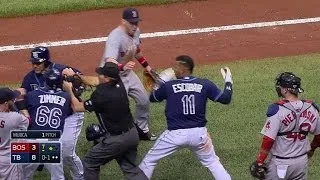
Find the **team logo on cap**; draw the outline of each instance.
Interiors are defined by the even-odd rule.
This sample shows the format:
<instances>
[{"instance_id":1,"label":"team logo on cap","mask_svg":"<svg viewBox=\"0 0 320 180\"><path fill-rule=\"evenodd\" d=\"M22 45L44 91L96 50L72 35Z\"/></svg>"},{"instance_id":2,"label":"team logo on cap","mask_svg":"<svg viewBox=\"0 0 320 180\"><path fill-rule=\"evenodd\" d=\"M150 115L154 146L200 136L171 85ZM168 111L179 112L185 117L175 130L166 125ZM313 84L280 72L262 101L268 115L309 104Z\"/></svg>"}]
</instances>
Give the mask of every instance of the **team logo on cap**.
<instances>
[{"instance_id":1,"label":"team logo on cap","mask_svg":"<svg viewBox=\"0 0 320 180\"><path fill-rule=\"evenodd\" d=\"M133 18L137 18L137 12L136 11L132 11L132 16Z\"/></svg>"},{"instance_id":2,"label":"team logo on cap","mask_svg":"<svg viewBox=\"0 0 320 180\"><path fill-rule=\"evenodd\" d=\"M40 52L32 52L33 59L34 58L39 58L38 55Z\"/></svg>"}]
</instances>

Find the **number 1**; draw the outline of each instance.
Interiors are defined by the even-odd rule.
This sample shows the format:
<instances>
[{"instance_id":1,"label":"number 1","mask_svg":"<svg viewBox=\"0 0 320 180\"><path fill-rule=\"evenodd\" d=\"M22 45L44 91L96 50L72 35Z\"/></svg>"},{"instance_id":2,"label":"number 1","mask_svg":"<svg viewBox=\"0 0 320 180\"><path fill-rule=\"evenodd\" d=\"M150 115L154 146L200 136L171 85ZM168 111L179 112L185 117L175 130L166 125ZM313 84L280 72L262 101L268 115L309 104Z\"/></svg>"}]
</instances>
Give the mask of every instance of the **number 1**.
<instances>
[{"instance_id":1,"label":"number 1","mask_svg":"<svg viewBox=\"0 0 320 180\"><path fill-rule=\"evenodd\" d=\"M181 100L183 104L183 114L186 115L191 114L195 114L195 96L193 95L184 95L181 99Z\"/></svg>"}]
</instances>

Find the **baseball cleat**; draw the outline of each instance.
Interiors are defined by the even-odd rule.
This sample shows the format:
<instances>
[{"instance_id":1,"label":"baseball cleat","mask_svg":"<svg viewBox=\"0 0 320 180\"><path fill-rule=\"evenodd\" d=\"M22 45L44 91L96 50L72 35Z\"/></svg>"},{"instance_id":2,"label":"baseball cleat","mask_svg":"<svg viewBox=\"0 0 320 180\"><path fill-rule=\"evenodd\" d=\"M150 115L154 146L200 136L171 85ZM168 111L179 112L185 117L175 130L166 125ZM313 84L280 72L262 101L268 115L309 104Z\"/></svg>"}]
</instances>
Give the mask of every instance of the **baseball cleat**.
<instances>
[{"instance_id":1,"label":"baseball cleat","mask_svg":"<svg viewBox=\"0 0 320 180\"><path fill-rule=\"evenodd\" d=\"M155 141L157 138L157 136L152 133L149 131L149 132L138 135L140 136L140 140L144 140Z\"/></svg>"}]
</instances>

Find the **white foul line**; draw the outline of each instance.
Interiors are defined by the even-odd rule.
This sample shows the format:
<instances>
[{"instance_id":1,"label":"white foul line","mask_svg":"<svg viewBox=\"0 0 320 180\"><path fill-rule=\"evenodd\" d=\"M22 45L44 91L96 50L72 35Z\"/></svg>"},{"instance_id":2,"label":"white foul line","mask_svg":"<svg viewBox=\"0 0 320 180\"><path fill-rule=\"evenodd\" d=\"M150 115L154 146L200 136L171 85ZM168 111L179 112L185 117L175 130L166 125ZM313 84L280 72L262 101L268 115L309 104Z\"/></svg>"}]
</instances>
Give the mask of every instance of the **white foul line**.
<instances>
[{"instance_id":1,"label":"white foul line","mask_svg":"<svg viewBox=\"0 0 320 180\"><path fill-rule=\"evenodd\" d=\"M184 30L180 30L161 32L145 33L140 36L142 38L163 37L166 36L171 36L191 34L204 33L223 31L235 30L246 29L266 27L277 26L300 24L320 22L320 17L314 17L316 18L296 19L279 21L267 22L252 23L248 24L230 25L216 27L200 28ZM72 45L92 43L103 42L107 40L107 37L101 37L99 38L82 39L76 40L71 40L51 42L46 42L34 44L18 45L0 46L0 52L18 50L33 48L40 45L49 47L52 46L61 46Z\"/></svg>"}]
</instances>

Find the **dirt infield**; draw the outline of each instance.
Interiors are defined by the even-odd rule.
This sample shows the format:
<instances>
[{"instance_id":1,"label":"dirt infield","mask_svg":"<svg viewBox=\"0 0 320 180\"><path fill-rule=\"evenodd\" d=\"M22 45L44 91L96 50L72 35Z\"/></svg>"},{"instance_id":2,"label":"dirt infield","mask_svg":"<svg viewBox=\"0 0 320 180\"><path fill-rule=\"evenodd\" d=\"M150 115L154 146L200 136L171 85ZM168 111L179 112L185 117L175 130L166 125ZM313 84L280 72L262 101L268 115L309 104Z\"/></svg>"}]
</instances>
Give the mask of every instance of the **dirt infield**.
<instances>
[{"instance_id":1,"label":"dirt infield","mask_svg":"<svg viewBox=\"0 0 320 180\"><path fill-rule=\"evenodd\" d=\"M226 61L244 59L258 59L264 57L284 56L308 53L320 52L320 23L306 24L230 31L217 32L143 39L143 50L153 67L166 67L177 54L188 54L194 57L198 63L206 64L221 61ZM316 0L303 1L299 0L284 0L280 1L274 0L266 1L244 0L235 1L231 0L213 0L209 1L199 1L162 6L144 6L139 8L143 21L140 26L143 33L183 29L198 28L227 25L302 18L320 17L319 9L320 1ZM0 46L15 45L46 42L107 36L110 31L120 23L122 9L112 9L83 12L9 19L0 19ZM50 47L55 62L67 64L76 67L87 74L94 74L94 69L98 64L103 53L104 43L87 44L55 47ZM29 56L29 50L19 50L17 51L0 52L0 84L20 81L25 73L31 69L27 60Z\"/></svg>"}]
</instances>

